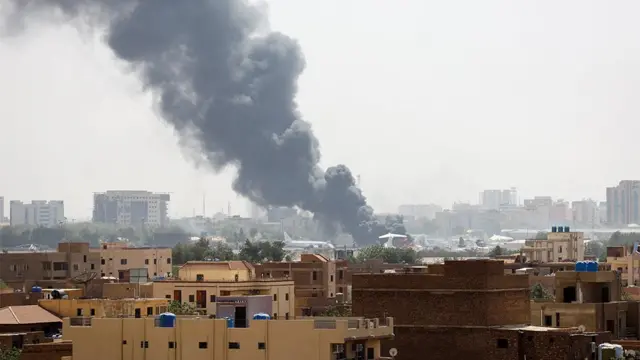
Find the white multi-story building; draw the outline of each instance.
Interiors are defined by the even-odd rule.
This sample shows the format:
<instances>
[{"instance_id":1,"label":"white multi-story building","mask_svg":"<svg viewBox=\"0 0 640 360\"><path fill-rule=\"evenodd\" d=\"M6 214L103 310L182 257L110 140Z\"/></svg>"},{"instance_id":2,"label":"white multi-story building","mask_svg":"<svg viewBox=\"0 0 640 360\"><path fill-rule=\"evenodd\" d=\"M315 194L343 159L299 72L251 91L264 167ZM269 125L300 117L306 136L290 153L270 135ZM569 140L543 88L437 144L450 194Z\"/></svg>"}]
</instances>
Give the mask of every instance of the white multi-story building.
<instances>
[{"instance_id":1,"label":"white multi-story building","mask_svg":"<svg viewBox=\"0 0 640 360\"><path fill-rule=\"evenodd\" d=\"M10 201L10 222L11 226L22 225L28 225L48 227L53 227L58 226L63 223L65 219L64 212L64 202L59 200L57 201L34 200L30 204L26 204L21 201L14 201Z\"/></svg>"},{"instance_id":2,"label":"white multi-story building","mask_svg":"<svg viewBox=\"0 0 640 360\"><path fill-rule=\"evenodd\" d=\"M0 223L4 223L5 222L4 207L4 197L2 196L0 196Z\"/></svg>"},{"instance_id":3,"label":"white multi-story building","mask_svg":"<svg viewBox=\"0 0 640 360\"><path fill-rule=\"evenodd\" d=\"M600 214L601 214L599 205L596 201L589 199L584 199L584 200L572 202L573 221L575 225L586 226L596 226L600 224ZM606 214L606 208L605 211Z\"/></svg>"},{"instance_id":4,"label":"white multi-story building","mask_svg":"<svg viewBox=\"0 0 640 360\"><path fill-rule=\"evenodd\" d=\"M147 191L108 191L103 193L95 193L94 198L93 221L96 222L118 224L124 226L147 226L156 227L165 226L168 222L168 204L171 195L163 193L154 193Z\"/></svg>"},{"instance_id":5,"label":"white multi-story building","mask_svg":"<svg viewBox=\"0 0 640 360\"><path fill-rule=\"evenodd\" d=\"M479 195L479 202L482 207L486 209L497 210L501 208L506 206L508 207L517 205L517 191L514 187L509 189L499 190L486 190L482 191Z\"/></svg>"}]
</instances>

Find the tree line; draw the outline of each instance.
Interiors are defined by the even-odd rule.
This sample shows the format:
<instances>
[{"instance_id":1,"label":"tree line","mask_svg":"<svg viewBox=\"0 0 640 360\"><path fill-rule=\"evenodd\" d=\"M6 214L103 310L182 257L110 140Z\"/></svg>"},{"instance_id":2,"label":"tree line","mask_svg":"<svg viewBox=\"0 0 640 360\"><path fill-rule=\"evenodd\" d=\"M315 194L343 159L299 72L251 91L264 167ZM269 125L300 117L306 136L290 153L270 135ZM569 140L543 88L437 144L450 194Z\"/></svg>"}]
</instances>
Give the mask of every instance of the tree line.
<instances>
[{"instance_id":1,"label":"tree line","mask_svg":"<svg viewBox=\"0 0 640 360\"><path fill-rule=\"evenodd\" d=\"M189 261L223 261L242 260L254 263L261 263L267 261L273 261L278 262L291 259L284 249L285 242L279 241L254 241L246 240L234 250L234 246L222 241L211 241L202 236L199 240L189 243L179 243L173 249L173 264L183 264Z\"/></svg>"}]
</instances>

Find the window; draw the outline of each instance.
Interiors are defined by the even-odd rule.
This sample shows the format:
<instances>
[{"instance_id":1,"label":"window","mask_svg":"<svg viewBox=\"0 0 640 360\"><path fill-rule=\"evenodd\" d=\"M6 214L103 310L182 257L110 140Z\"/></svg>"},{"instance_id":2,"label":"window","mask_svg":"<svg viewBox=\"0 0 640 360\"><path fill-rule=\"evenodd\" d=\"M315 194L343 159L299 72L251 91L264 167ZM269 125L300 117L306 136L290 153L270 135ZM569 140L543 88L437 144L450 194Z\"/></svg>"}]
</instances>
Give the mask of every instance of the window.
<instances>
[{"instance_id":1,"label":"window","mask_svg":"<svg viewBox=\"0 0 640 360\"><path fill-rule=\"evenodd\" d=\"M90 316L95 316L95 309L91 308L93 309L90 309Z\"/></svg>"},{"instance_id":2,"label":"window","mask_svg":"<svg viewBox=\"0 0 640 360\"><path fill-rule=\"evenodd\" d=\"M141 348L148 348L148 341L141 341Z\"/></svg>"},{"instance_id":3,"label":"window","mask_svg":"<svg viewBox=\"0 0 640 360\"><path fill-rule=\"evenodd\" d=\"M204 281L204 274L197 274L196 277L196 281Z\"/></svg>"},{"instance_id":4,"label":"window","mask_svg":"<svg viewBox=\"0 0 640 360\"><path fill-rule=\"evenodd\" d=\"M277 294L274 294L273 297L273 301L277 301Z\"/></svg>"},{"instance_id":5,"label":"window","mask_svg":"<svg viewBox=\"0 0 640 360\"><path fill-rule=\"evenodd\" d=\"M68 263L64 262L55 262L54 261L53 266L54 271L57 271L68 270Z\"/></svg>"},{"instance_id":6,"label":"window","mask_svg":"<svg viewBox=\"0 0 640 360\"><path fill-rule=\"evenodd\" d=\"M343 293L343 288L342 287L338 287L338 291L339 293Z\"/></svg>"},{"instance_id":7,"label":"window","mask_svg":"<svg viewBox=\"0 0 640 360\"><path fill-rule=\"evenodd\" d=\"M552 327L552 316L548 315L545 315L544 318L544 322L545 326L550 327Z\"/></svg>"},{"instance_id":8,"label":"window","mask_svg":"<svg viewBox=\"0 0 640 360\"><path fill-rule=\"evenodd\" d=\"M214 295L210 295L210 302L216 302L216 296Z\"/></svg>"},{"instance_id":9,"label":"window","mask_svg":"<svg viewBox=\"0 0 640 360\"><path fill-rule=\"evenodd\" d=\"M148 265L149 263L149 259L145 259L145 265Z\"/></svg>"},{"instance_id":10,"label":"window","mask_svg":"<svg viewBox=\"0 0 640 360\"><path fill-rule=\"evenodd\" d=\"M121 259L120 261L121 265L126 265L127 263L127 259Z\"/></svg>"},{"instance_id":11,"label":"window","mask_svg":"<svg viewBox=\"0 0 640 360\"><path fill-rule=\"evenodd\" d=\"M497 348L508 348L508 340L506 339L497 339Z\"/></svg>"},{"instance_id":12,"label":"window","mask_svg":"<svg viewBox=\"0 0 640 360\"><path fill-rule=\"evenodd\" d=\"M105 273L101 273L101 277L105 277L106 274Z\"/></svg>"},{"instance_id":13,"label":"window","mask_svg":"<svg viewBox=\"0 0 640 360\"><path fill-rule=\"evenodd\" d=\"M312 273L312 280L317 280L317 273L318 272L314 271Z\"/></svg>"},{"instance_id":14,"label":"window","mask_svg":"<svg viewBox=\"0 0 640 360\"><path fill-rule=\"evenodd\" d=\"M171 295L165 295L166 300L167 299L171 299Z\"/></svg>"},{"instance_id":15,"label":"window","mask_svg":"<svg viewBox=\"0 0 640 360\"><path fill-rule=\"evenodd\" d=\"M333 298L334 296L334 294L332 293L330 293L330 297Z\"/></svg>"},{"instance_id":16,"label":"window","mask_svg":"<svg viewBox=\"0 0 640 360\"><path fill-rule=\"evenodd\" d=\"M122 340L122 345L126 345L127 343L127 341L126 340Z\"/></svg>"},{"instance_id":17,"label":"window","mask_svg":"<svg viewBox=\"0 0 640 360\"><path fill-rule=\"evenodd\" d=\"M103 257L101 260L101 265L105 265L105 260Z\"/></svg>"},{"instance_id":18,"label":"window","mask_svg":"<svg viewBox=\"0 0 640 360\"><path fill-rule=\"evenodd\" d=\"M273 318L273 319L277 319L278 318L278 314L276 313L274 313Z\"/></svg>"},{"instance_id":19,"label":"window","mask_svg":"<svg viewBox=\"0 0 640 360\"><path fill-rule=\"evenodd\" d=\"M171 341L169 341L168 344L168 348L170 349L174 349L175 347L175 342Z\"/></svg>"},{"instance_id":20,"label":"window","mask_svg":"<svg viewBox=\"0 0 640 360\"><path fill-rule=\"evenodd\" d=\"M559 246L558 250L560 254L561 252L562 254L562 246Z\"/></svg>"},{"instance_id":21,"label":"window","mask_svg":"<svg viewBox=\"0 0 640 360\"><path fill-rule=\"evenodd\" d=\"M236 342L229 342L228 347L230 349L240 349L240 344Z\"/></svg>"},{"instance_id":22,"label":"window","mask_svg":"<svg viewBox=\"0 0 640 360\"><path fill-rule=\"evenodd\" d=\"M334 275L330 275L330 282L333 282L334 280Z\"/></svg>"},{"instance_id":23,"label":"window","mask_svg":"<svg viewBox=\"0 0 640 360\"><path fill-rule=\"evenodd\" d=\"M51 270L51 263L49 262L44 262L42 263L43 267L43 270Z\"/></svg>"},{"instance_id":24,"label":"window","mask_svg":"<svg viewBox=\"0 0 640 360\"><path fill-rule=\"evenodd\" d=\"M207 349L208 347L208 343L206 342L199 342L199 349Z\"/></svg>"},{"instance_id":25,"label":"window","mask_svg":"<svg viewBox=\"0 0 640 360\"><path fill-rule=\"evenodd\" d=\"M288 301L289 299L289 295L287 292L285 295L285 300Z\"/></svg>"},{"instance_id":26,"label":"window","mask_svg":"<svg viewBox=\"0 0 640 360\"><path fill-rule=\"evenodd\" d=\"M83 262L86 263L87 261L87 257L85 254L83 257Z\"/></svg>"},{"instance_id":27,"label":"window","mask_svg":"<svg viewBox=\"0 0 640 360\"><path fill-rule=\"evenodd\" d=\"M195 303L195 295L189 295L189 302L193 303L194 301Z\"/></svg>"},{"instance_id":28,"label":"window","mask_svg":"<svg viewBox=\"0 0 640 360\"><path fill-rule=\"evenodd\" d=\"M78 264L73 264L73 269L74 271L78 271L79 267Z\"/></svg>"},{"instance_id":29,"label":"window","mask_svg":"<svg viewBox=\"0 0 640 360\"><path fill-rule=\"evenodd\" d=\"M167 258L167 260L166 258L167 264L171 264L171 258Z\"/></svg>"},{"instance_id":30,"label":"window","mask_svg":"<svg viewBox=\"0 0 640 360\"><path fill-rule=\"evenodd\" d=\"M77 308L76 315L79 316L83 316L83 309L79 308Z\"/></svg>"},{"instance_id":31,"label":"window","mask_svg":"<svg viewBox=\"0 0 640 360\"><path fill-rule=\"evenodd\" d=\"M154 261L154 264L157 264L157 259L154 259L153 263Z\"/></svg>"},{"instance_id":32,"label":"window","mask_svg":"<svg viewBox=\"0 0 640 360\"><path fill-rule=\"evenodd\" d=\"M90 269L93 270L95 269L95 264L91 263L90 265Z\"/></svg>"},{"instance_id":33,"label":"window","mask_svg":"<svg viewBox=\"0 0 640 360\"><path fill-rule=\"evenodd\" d=\"M263 342L259 342L258 345L258 349L261 350L265 350L266 348L266 344Z\"/></svg>"},{"instance_id":34,"label":"window","mask_svg":"<svg viewBox=\"0 0 640 360\"><path fill-rule=\"evenodd\" d=\"M220 292L220 296L230 296L230 291L225 290L221 290Z\"/></svg>"},{"instance_id":35,"label":"window","mask_svg":"<svg viewBox=\"0 0 640 360\"><path fill-rule=\"evenodd\" d=\"M339 270L338 275L339 280L342 280L344 277L344 272L343 270Z\"/></svg>"},{"instance_id":36,"label":"window","mask_svg":"<svg viewBox=\"0 0 640 360\"><path fill-rule=\"evenodd\" d=\"M153 307L147 307L147 316L149 316L153 315Z\"/></svg>"},{"instance_id":37,"label":"window","mask_svg":"<svg viewBox=\"0 0 640 360\"><path fill-rule=\"evenodd\" d=\"M285 313L285 319L288 320L289 318L289 313L287 313L289 312Z\"/></svg>"}]
</instances>

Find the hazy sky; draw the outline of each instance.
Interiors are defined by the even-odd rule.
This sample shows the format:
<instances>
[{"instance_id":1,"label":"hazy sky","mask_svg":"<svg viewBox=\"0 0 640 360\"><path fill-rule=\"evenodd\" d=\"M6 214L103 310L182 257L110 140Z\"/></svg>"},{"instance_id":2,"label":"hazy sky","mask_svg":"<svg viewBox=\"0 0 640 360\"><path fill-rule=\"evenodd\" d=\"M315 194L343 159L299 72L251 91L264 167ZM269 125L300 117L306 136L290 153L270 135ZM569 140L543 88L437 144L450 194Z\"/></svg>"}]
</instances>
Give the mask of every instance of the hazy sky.
<instances>
[{"instance_id":1,"label":"hazy sky","mask_svg":"<svg viewBox=\"0 0 640 360\"><path fill-rule=\"evenodd\" d=\"M640 166L636 166L640 111L640 32L640 1L605 2L594 0L533 1L323 0L268 0L272 27L300 40L308 65L301 79L298 100L304 117L312 123L322 146L324 166L343 162L362 177L362 188L377 211L393 211L402 203L438 203L447 207L454 201L477 201L479 190L517 186L521 196L548 195L574 200L589 197L603 200L606 188L623 179L640 179ZM172 192L171 216L201 213L202 194L206 193L207 213L225 208L230 200L233 212L246 213L246 204L229 190L233 170L218 175L196 169L178 145L172 130L159 121L152 110L150 96L142 93L137 78L127 73L98 37L83 36L71 26L58 26L39 19L24 36L0 40L0 194L8 199L64 199L68 218L90 217L93 192L111 189L143 189Z\"/></svg>"}]
</instances>

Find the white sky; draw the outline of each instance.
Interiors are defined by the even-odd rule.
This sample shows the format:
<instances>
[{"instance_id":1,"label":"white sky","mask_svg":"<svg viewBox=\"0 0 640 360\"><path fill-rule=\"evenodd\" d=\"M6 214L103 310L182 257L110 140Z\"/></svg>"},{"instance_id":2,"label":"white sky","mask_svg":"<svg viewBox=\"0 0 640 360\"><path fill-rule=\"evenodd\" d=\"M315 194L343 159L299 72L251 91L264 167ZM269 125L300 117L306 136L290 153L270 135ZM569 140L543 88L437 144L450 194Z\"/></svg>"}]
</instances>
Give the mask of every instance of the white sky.
<instances>
[{"instance_id":1,"label":"white sky","mask_svg":"<svg viewBox=\"0 0 640 360\"><path fill-rule=\"evenodd\" d=\"M517 186L521 196L548 195L574 200L588 197L604 200L606 188L623 179L640 179L635 150L640 126L640 102L634 100L640 92L640 25L636 20L640 7L639 1L562 0L558 1L312 0L269 0L272 27L300 40L307 59L307 68L301 79L298 99L305 118L312 123L322 145L324 166L344 162L362 177L362 186L372 205L380 212L394 211L399 204L435 202L448 207L455 200L476 202L481 189ZM179 148L172 131L155 118L149 97L141 93L137 79L123 70L100 40L81 36L73 27L42 25L31 27L25 36L0 40L0 193L8 200L63 199L68 218L90 217L93 192L111 189L143 189L172 192L171 216L201 213L203 192L207 194L207 213L222 210L231 200L233 212L244 213L247 205L230 191L231 172L216 175L195 169Z\"/></svg>"}]
</instances>

